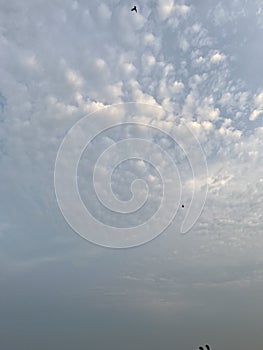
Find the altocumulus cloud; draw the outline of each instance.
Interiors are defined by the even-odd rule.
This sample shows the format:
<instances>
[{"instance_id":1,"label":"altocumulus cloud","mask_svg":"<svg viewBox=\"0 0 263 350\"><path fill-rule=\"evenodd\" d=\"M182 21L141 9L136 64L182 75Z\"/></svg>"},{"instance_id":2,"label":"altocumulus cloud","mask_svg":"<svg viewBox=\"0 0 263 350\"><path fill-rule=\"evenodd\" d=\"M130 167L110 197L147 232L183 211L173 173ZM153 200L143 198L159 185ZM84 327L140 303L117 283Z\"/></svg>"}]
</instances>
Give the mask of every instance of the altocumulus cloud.
<instances>
[{"instance_id":1,"label":"altocumulus cloud","mask_svg":"<svg viewBox=\"0 0 263 350\"><path fill-rule=\"evenodd\" d=\"M193 4L176 4L172 1L158 1L156 7L145 1L137 17L127 15L127 7L121 4L92 2L88 5L81 2L69 2L63 3L29 3L25 6L15 2L2 5L1 20L3 24L1 30L1 144L2 180L10 184L10 192L15 187L16 195L24 202L48 207L52 194L51 176L58 145L69 128L82 116L110 104L131 101L147 103L163 107L171 116L159 123L167 123L167 129L172 128L179 115L194 131L206 152L210 171L211 201L218 185L219 200L228 202L233 194L247 199L247 216L251 215L261 182L262 162L260 150L262 146L262 127L260 121L262 106L262 93L259 85L255 92L247 89L245 81L238 80L231 76L233 68L233 55L228 54L217 27L220 23L227 22L230 26L234 19L246 19L245 3L239 2L244 11L236 11L234 7L230 9L222 4L209 14L215 21L203 21ZM260 10L252 14L259 19L255 27L260 25ZM227 172L230 180L217 180ZM248 186L250 197L243 196ZM212 35L207 30L214 24ZM158 120L152 123L158 127ZM256 168L251 174L250 167ZM146 118L145 122L152 122Z\"/></svg>"},{"instance_id":2,"label":"altocumulus cloud","mask_svg":"<svg viewBox=\"0 0 263 350\"><path fill-rule=\"evenodd\" d=\"M76 250L65 243L61 231L66 228L57 209L53 185L53 171L59 145L69 129L83 116L112 104L134 101L161 107L166 111L165 117L161 112L153 119L151 115L138 116L134 121L142 121L155 127L162 127L169 131L180 127L181 120L187 124L201 143L207 157L209 178L196 178L193 184L189 167L175 150L174 154L180 161L183 183L183 198L187 202L189 193L194 185L200 189L208 181L209 188L207 202L203 214L191 233L191 242L187 248L182 238L167 237L149 252L156 258L141 257L145 265L150 264L156 272L148 273L143 286L147 289L161 282L168 287L177 283L169 275L171 260L182 263L174 273L178 274L180 283L198 285L196 279L181 270L190 271L202 254L207 256L211 270L200 263L200 269L209 277L200 279L200 283L214 284L253 278L262 280L262 258L258 250L263 241L262 234L263 164L262 159L263 137L263 85L257 80L251 80L251 74L257 75L261 69L259 65L253 66L244 53L253 45L252 55L263 55L259 40L262 29L262 2L257 0L249 10L246 1L239 0L232 3L201 1L200 6L191 1L176 3L170 0L144 1L137 14L131 14L127 3L115 1L37 1L29 0L25 3L15 0L1 4L0 19L0 153L1 213L0 238L3 247L9 247L14 242L20 242L19 232L23 231L24 246L37 243L33 240L35 230L41 230L41 242L49 241L44 247L63 244L67 247L43 250L29 258L18 253L19 247L13 247L12 259L18 262L32 259L32 264L64 257L65 251ZM127 186L138 174L150 180L154 209L160 196L158 175L147 164L132 162L122 166L125 177L115 172L111 185L120 199L127 199ZM109 133L89 147L94 148L93 157L87 161L93 162L97 151L118 141L119 135ZM140 281L143 277L136 266L125 266L118 279ZM233 253L248 268L232 273L222 272L226 266L235 266L231 259ZM89 166L83 163L83 172L80 176L80 189L83 185L84 199L90 195L85 190L85 176L91 177ZM157 289L148 300L152 308L152 302L161 292ZM246 261L250 253L257 267L252 275L253 263ZM220 271L216 281L212 278L215 265ZM158 256L157 249L165 249L167 258ZM7 262L9 253L3 250L1 260ZM162 139L163 147L170 148L169 140ZM182 249L191 254L189 260L183 257ZM98 170L102 180L107 170L102 168ZM174 296L167 293L166 297L169 303ZM141 130L142 137L148 137L147 131ZM250 27L246 34L242 28ZM164 247L169 239L169 248ZM219 257L224 254L224 263ZM93 212L98 209L94 203ZM245 63L248 70L244 72Z\"/></svg>"}]
</instances>

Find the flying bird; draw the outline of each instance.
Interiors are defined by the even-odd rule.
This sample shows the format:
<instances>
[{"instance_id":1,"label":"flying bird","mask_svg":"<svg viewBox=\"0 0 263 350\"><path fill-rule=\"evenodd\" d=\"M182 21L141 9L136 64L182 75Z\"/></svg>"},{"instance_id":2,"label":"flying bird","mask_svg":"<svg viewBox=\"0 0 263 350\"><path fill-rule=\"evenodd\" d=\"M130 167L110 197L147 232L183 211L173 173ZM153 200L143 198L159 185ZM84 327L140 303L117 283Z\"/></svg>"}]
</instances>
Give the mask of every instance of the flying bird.
<instances>
[{"instance_id":1,"label":"flying bird","mask_svg":"<svg viewBox=\"0 0 263 350\"><path fill-rule=\"evenodd\" d=\"M137 7L135 5L131 10L131 11L135 11L137 14Z\"/></svg>"},{"instance_id":2,"label":"flying bird","mask_svg":"<svg viewBox=\"0 0 263 350\"><path fill-rule=\"evenodd\" d=\"M209 345L205 345L206 349L209 350L210 350L210 346ZM205 349L201 346L199 346L199 350L203 350Z\"/></svg>"}]
</instances>

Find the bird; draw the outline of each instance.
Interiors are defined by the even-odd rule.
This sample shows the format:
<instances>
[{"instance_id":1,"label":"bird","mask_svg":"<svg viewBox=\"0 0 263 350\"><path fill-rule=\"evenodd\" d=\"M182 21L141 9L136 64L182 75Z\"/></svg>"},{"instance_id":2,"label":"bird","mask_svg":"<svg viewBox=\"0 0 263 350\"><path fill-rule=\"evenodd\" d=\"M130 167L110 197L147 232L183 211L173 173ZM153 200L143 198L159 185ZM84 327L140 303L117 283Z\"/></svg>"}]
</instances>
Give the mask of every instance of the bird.
<instances>
[{"instance_id":1,"label":"bird","mask_svg":"<svg viewBox=\"0 0 263 350\"><path fill-rule=\"evenodd\" d=\"M184 208L184 204L182 204L182 208ZM209 348L208 350L210 350Z\"/></svg>"},{"instance_id":2,"label":"bird","mask_svg":"<svg viewBox=\"0 0 263 350\"><path fill-rule=\"evenodd\" d=\"M210 347L207 343L205 346L207 350L210 350ZM205 349L201 346L199 346L199 350L203 350Z\"/></svg>"},{"instance_id":3,"label":"bird","mask_svg":"<svg viewBox=\"0 0 263 350\"><path fill-rule=\"evenodd\" d=\"M137 14L137 7L135 5L131 10L131 11L135 11Z\"/></svg>"}]
</instances>

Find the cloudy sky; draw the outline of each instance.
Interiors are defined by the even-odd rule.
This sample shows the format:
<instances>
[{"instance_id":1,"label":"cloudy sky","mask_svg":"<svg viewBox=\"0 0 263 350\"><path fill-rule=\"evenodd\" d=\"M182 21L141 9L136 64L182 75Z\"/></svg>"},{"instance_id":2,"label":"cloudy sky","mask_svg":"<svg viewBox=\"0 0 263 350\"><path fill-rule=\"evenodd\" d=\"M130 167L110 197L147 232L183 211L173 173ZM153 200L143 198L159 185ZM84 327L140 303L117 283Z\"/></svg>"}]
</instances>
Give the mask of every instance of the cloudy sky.
<instances>
[{"instance_id":1,"label":"cloudy sky","mask_svg":"<svg viewBox=\"0 0 263 350\"><path fill-rule=\"evenodd\" d=\"M262 73L263 51L263 0L198 0L147 0L137 4L138 14L130 11L134 3L116 0L100 1L43 0L9 1L0 0L0 316L0 347L6 350L21 349L128 349L197 349L199 345L209 343L216 349L262 349L263 313L262 295L263 281L262 233L263 165L263 86ZM94 220L87 223L82 217L67 177L75 163L77 170L78 189L82 200ZM60 164L56 190L54 186L54 169L61 143L65 139L70 140ZM184 235L182 228L190 217L194 225ZM66 204L61 205L55 193L65 195ZM137 246L129 249L110 249L105 247ZM73 219L65 218L62 213L72 213ZM78 226L79 236L72 228Z\"/></svg>"}]
</instances>

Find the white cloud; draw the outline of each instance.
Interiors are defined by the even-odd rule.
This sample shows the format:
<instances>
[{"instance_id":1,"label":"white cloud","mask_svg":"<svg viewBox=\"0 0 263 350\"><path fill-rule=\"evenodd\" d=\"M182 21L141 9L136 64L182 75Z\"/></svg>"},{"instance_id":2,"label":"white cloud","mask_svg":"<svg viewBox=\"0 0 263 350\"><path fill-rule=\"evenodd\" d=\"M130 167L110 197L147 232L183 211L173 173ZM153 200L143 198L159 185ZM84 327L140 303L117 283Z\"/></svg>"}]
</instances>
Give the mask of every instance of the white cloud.
<instances>
[{"instance_id":1,"label":"white cloud","mask_svg":"<svg viewBox=\"0 0 263 350\"><path fill-rule=\"evenodd\" d=\"M83 86L84 82L83 78L77 72L73 70L69 70L67 71L66 72L66 77L69 83L73 85L74 87L79 88L82 86Z\"/></svg>"},{"instance_id":2,"label":"white cloud","mask_svg":"<svg viewBox=\"0 0 263 350\"><path fill-rule=\"evenodd\" d=\"M254 110L250 115L249 120L251 121L255 121L259 116L263 114L263 108L262 110L258 109Z\"/></svg>"},{"instance_id":3,"label":"white cloud","mask_svg":"<svg viewBox=\"0 0 263 350\"><path fill-rule=\"evenodd\" d=\"M176 12L177 12L182 15L187 15L185 14L189 13L190 9L190 6L184 5L185 4L181 5L176 4L174 7Z\"/></svg>"},{"instance_id":4,"label":"white cloud","mask_svg":"<svg viewBox=\"0 0 263 350\"><path fill-rule=\"evenodd\" d=\"M211 58L211 62L214 63L218 63L224 61L226 57L225 56L224 54L217 52L213 54Z\"/></svg>"},{"instance_id":5,"label":"white cloud","mask_svg":"<svg viewBox=\"0 0 263 350\"><path fill-rule=\"evenodd\" d=\"M2 221L8 223L1 235L1 239L6 239L7 231L15 228L9 222L26 227L25 216L38 227L38 220L43 210L52 218L56 216L53 183L53 169L57 151L62 139L71 126L84 115L100 109L112 103L136 101L164 107L168 113L166 119L162 112L153 116L142 110L135 120L164 128L168 132L177 128L183 118L197 135L207 155L209 170L209 182L208 209L195 229L201 235L208 231L212 238L206 246L207 250L223 249L219 242L224 241L224 246L244 247L248 242L251 253L257 240L245 235L252 229L255 235L261 233L262 171L262 124L263 92L257 88L255 94L237 78L221 35L221 29L210 28L206 18L199 15L198 11L192 11L190 16L191 5L177 4L173 1L159 0L156 7L146 0L138 14L131 13L129 7L122 3L117 4L111 8L107 3L87 2L64 3L62 12L61 4L46 1L45 6L37 2L29 1L26 7L19 2L7 3L1 12L0 67L0 90L1 130L0 155L1 167L0 180L7 185L1 190L2 206L1 211ZM215 24L231 23L234 13L221 4L213 13ZM127 188L124 177L120 174L115 177L114 185L119 196L127 195ZM185 184L183 194L186 204L192 184L189 169L182 174ZM145 164L139 163L130 167L125 174L131 177L138 171L143 171ZM112 139L106 138L97 144L96 150L111 145ZM147 179L156 186L157 177L149 171ZM195 182L200 188L204 182L198 178ZM169 148L169 142L162 140L162 146ZM179 170L187 166L178 161ZM176 31L169 21L176 21ZM108 169L101 169L102 178ZM116 109L110 117L114 120ZM21 213L16 218L13 211ZM160 199L154 191L155 200ZM97 126L95 117L93 127ZM18 207L12 209L14 202Z\"/></svg>"},{"instance_id":6,"label":"white cloud","mask_svg":"<svg viewBox=\"0 0 263 350\"><path fill-rule=\"evenodd\" d=\"M158 12L161 20L164 20L168 18L172 13L174 9L174 0L159 0L158 3Z\"/></svg>"},{"instance_id":7,"label":"white cloud","mask_svg":"<svg viewBox=\"0 0 263 350\"><path fill-rule=\"evenodd\" d=\"M254 100L255 104L257 107L262 107L263 109L263 92L259 93L259 94L255 96Z\"/></svg>"}]
</instances>

